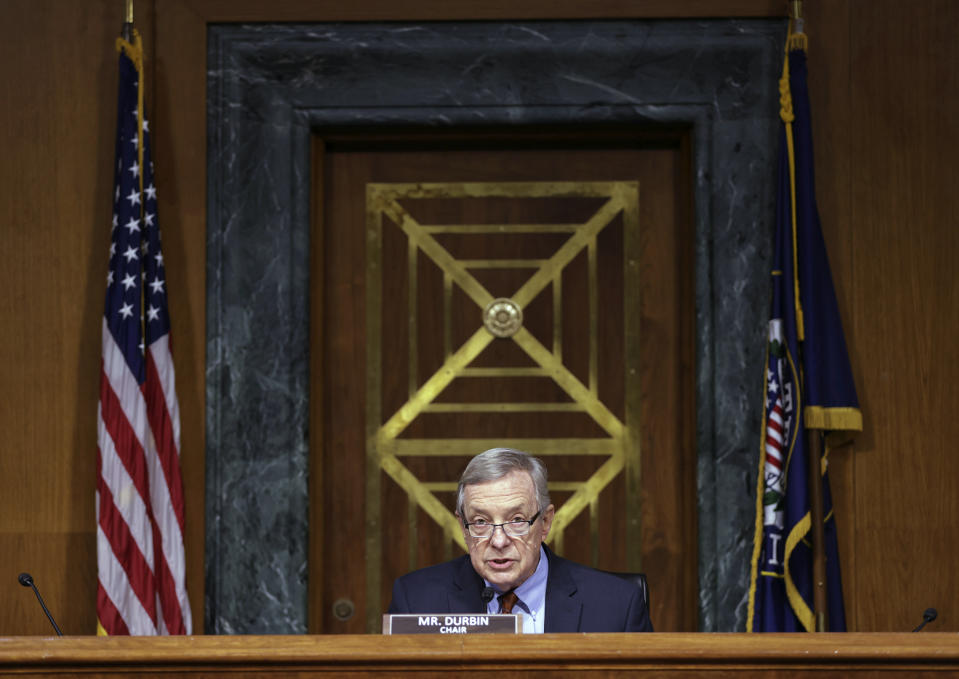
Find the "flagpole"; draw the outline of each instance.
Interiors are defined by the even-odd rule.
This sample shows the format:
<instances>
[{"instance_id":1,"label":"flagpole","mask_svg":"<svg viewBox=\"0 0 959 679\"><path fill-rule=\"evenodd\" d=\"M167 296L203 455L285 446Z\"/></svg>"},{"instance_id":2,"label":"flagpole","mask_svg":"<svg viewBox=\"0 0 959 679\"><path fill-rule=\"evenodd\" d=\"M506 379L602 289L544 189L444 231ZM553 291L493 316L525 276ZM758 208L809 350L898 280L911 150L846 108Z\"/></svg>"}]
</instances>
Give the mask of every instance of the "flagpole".
<instances>
[{"instance_id":1,"label":"flagpole","mask_svg":"<svg viewBox=\"0 0 959 679\"><path fill-rule=\"evenodd\" d=\"M121 35L123 39L131 43L133 39L133 0L124 0L124 22L121 31Z\"/></svg>"},{"instance_id":2,"label":"flagpole","mask_svg":"<svg viewBox=\"0 0 959 679\"><path fill-rule=\"evenodd\" d=\"M828 595L826 581L826 564L822 477L822 430L807 427L809 484L811 530L813 558L813 598L816 632L824 632L828 630Z\"/></svg>"}]
</instances>

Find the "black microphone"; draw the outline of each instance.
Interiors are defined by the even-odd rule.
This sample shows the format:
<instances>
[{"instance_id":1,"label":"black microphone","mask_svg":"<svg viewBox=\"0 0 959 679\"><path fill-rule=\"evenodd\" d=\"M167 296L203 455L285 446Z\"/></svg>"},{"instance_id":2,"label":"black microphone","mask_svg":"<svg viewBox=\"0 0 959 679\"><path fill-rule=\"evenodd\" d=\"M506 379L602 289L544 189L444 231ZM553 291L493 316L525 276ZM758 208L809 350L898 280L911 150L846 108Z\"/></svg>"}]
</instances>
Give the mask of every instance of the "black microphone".
<instances>
[{"instance_id":1,"label":"black microphone","mask_svg":"<svg viewBox=\"0 0 959 679\"><path fill-rule=\"evenodd\" d=\"M937 617L937 610L934 608L927 608L923 614L923 620L912 632L918 632L928 623L934 621Z\"/></svg>"},{"instance_id":2,"label":"black microphone","mask_svg":"<svg viewBox=\"0 0 959 679\"><path fill-rule=\"evenodd\" d=\"M58 636L63 636L61 631L45 604L37 588L34 583L32 576L28 573L24 572L19 574L18 579L19 583L23 586L32 588L43 610L56 632Z\"/></svg>"},{"instance_id":3,"label":"black microphone","mask_svg":"<svg viewBox=\"0 0 959 679\"><path fill-rule=\"evenodd\" d=\"M484 613L489 603L494 597L495 595L495 589L491 587L484 587L481 593L481 597L484 603Z\"/></svg>"}]
</instances>

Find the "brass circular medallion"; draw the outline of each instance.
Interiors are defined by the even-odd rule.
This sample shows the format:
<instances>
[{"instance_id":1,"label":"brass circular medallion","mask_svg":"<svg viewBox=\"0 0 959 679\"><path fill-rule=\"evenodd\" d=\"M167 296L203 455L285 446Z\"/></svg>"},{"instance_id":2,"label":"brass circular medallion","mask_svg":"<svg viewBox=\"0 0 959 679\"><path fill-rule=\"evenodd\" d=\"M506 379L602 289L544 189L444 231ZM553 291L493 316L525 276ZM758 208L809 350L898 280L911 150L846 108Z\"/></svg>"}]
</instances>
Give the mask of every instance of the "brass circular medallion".
<instances>
[{"instance_id":1,"label":"brass circular medallion","mask_svg":"<svg viewBox=\"0 0 959 679\"><path fill-rule=\"evenodd\" d=\"M483 322L488 331L496 337L505 338L512 336L522 327L523 316L522 311L518 304L507 298L498 298L491 301L486 307L483 314Z\"/></svg>"},{"instance_id":2,"label":"brass circular medallion","mask_svg":"<svg viewBox=\"0 0 959 679\"><path fill-rule=\"evenodd\" d=\"M355 610L354 604L351 600L344 598L340 598L335 601L333 605L333 614L336 619L340 621L347 621L353 617Z\"/></svg>"}]
</instances>

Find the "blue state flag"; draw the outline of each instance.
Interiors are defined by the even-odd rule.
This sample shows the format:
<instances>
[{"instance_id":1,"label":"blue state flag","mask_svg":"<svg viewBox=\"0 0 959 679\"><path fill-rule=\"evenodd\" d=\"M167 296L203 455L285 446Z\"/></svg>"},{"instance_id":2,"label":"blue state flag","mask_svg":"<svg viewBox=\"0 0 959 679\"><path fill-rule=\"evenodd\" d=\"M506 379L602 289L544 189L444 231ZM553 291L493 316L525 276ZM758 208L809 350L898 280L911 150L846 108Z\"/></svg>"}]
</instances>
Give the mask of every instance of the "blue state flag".
<instances>
[{"instance_id":1,"label":"blue state flag","mask_svg":"<svg viewBox=\"0 0 959 679\"><path fill-rule=\"evenodd\" d=\"M772 295L764 385L763 429L757 488L757 514L746 631L759 632L787 632L816 631L813 607L813 560L808 469L810 427L827 433L860 431L862 422L815 199L810 111L806 78L805 34L791 32L787 39L787 53L780 83L781 107L780 153ZM821 460L829 632L846 630L836 530L824 452Z\"/></svg>"}]
</instances>

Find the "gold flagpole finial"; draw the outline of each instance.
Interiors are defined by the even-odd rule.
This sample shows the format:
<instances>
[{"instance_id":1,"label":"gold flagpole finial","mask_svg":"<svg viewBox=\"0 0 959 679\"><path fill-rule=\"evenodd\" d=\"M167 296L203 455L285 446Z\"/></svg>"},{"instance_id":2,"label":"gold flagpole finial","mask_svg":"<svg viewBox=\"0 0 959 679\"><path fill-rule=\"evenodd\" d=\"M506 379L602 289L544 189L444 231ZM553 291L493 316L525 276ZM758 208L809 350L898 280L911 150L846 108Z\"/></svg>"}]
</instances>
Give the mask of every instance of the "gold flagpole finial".
<instances>
[{"instance_id":1,"label":"gold flagpole finial","mask_svg":"<svg viewBox=\"0 0 959 679\"><path fill-rule=\"evenodd\" d=\"M802 34L804 31L804 24L802 0L787 0L788 8L788 13L790 21L790 33Z\"/></svg>"},{"instance_id":2,"label":"gold flagpole finial","mask_svg":"<svg viewBox=\"0 0 959 679\"><path fill-rule=\"evenodd\" d=\"M128 42L132 42L133 38L133 23L134 19L133 10L133 0L124 0L124 21L121 32L122 38Z\"/></svg>"},{"instance_id":3,"label":"gold flagpole finial","mask_svg":"<svg viewBox=\"0 0 959 679\"><path fill-rule=\"evenodd\" d=\"M806 40L806 36L804 32L804 24L802 0L787 0L788 11L789 19L788 32L786 43L786 51L797 50L801 50L805 51L807 47Z\"/></svg>"}]
</instances>

